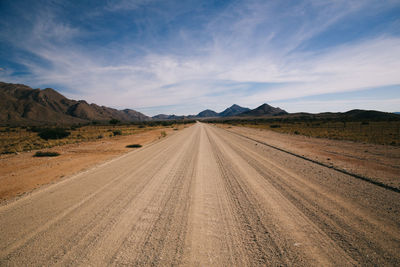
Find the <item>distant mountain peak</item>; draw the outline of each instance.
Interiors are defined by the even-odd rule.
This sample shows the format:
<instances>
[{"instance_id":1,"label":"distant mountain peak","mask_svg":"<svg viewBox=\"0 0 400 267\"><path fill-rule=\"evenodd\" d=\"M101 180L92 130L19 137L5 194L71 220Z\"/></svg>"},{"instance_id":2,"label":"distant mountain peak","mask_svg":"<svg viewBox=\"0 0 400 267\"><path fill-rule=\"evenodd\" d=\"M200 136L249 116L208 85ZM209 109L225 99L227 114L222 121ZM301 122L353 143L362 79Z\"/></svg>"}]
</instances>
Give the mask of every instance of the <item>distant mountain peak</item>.
<instances>
[{"instance_id":1,"label":"distant mountain peak","mask_svg":"<svg viewBox=\"0 0 400 267\"><path fill-rule=\"evenodd\" d=\"M273 107L270 105L266 103L265 103L252 110L247 111L239 115L248 116L275 116L289 114L284 110L283 110L278 107Z\"/></svg>"},{"instance_id":2,"label":"distant mountain peak","mask_svg":"<svg viewBox=\"0 0 400 267\"><path fill-rule=\"evenodd\" d=\"M208 109L205 110L197 114L196 117L204 118L207 117L218 117L218 113L215 112L215 111Z\"/></svg>"},{"instance_id":3,"label":"distant mountain peak","mask_svg":"<svg viewBox=\"0 0 400 267\"><path fill-rule=\"evenodd\" d=\"M248 108L242 107L236 104L233 104L232 106L226 109L217 115L219 115L221 117L229 117L236 116L242 113L251 110Z\"/></svg>"},{"instance_id":4,"label":"distant mountain peak","mask_svg":"<svg viewBox=\"0 0 400 267\"><path fill-rule=\"evenodd\" d=\"M126 122L146 120L151 119L138 111L130 110L121 111L103 106L101 107L95 104L89 104L84 100L72 100L67 98L52 88L47 88L42 90L38 89L33 89L25 85L0 82L0 123L19 124L62 124L85 123L93 121L108 121L113 118Z\"/></svg>"}]
</instances>

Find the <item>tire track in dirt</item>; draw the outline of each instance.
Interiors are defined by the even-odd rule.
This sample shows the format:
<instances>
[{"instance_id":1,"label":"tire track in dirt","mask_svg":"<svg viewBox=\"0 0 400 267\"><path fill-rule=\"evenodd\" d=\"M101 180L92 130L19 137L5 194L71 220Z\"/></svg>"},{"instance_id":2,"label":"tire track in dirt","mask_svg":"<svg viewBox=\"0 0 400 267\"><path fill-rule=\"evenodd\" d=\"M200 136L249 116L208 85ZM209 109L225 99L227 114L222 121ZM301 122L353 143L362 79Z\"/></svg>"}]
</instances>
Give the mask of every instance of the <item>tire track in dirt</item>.
<instances>
[{"instance_id":1,"label":"tire track in dirt","mask_svg":"<svg viewBox=\"0 0 400 267\"><path fill-rule=\"evenodd\" d=\"M267 157L266 151L257 152L253 143L232 134L228 135L219 134L232 149L245 161L279 191L295 206L332 239L338 245L359 263L368 264L391 262L397 264L399 260L400 242L399 221L393 212L377 214L377 210L385 204L394 205L389 201L397 201L397 194L370 184L365 183L367 188L354 188L354 190L363 191L365 197L376 195L378 190L378 198L387 197L385 201L380 201L383 205L376 205L376 209L372 209L369 204L368 210L349 199L334 187L329 188L329 184L316 185L306 177L295 173L298 169L292 170L282 165L282 158L287 158L285 154L279 152L273 157ZM315 178L316 169L319 169L318 174L323 177L323 168L309 164L302 168L307 168L310 176L311 172ZM354 179L332 170L328 170L337 178L342 179ZM348 194L354 194L357 192L346 189ZM287 162L293 163L296 159L291 159ZM358 183L363 183L363 181L354 180ZM394 208L398 210L397 202ZM218 132L223 130L212 129Z\"/></svg>"},{"instance_id":2,"label":"tire track in dirt","mask_svg":"<svg viewBox=\"0 0 400 267\"><path fill-rule=\"evenodd\" d=\"M194 190L190 200L191 206L189 217L189 224L184 253L184 265L191 266L245 266L250 264L249 258L243 245L243 241L237 228L234 211L230 202L230 196L224 185L223 177L219 170L217 162L212 151L212 146L203 126L201 130L199 154L196 171L194 185Z\"/></svg>"},{"instance_id":3,"label":"tire track in dirt","mask_svg":"<svg viewBox=\"0 0 400 267\"><path fill-rule=\"evenodd\" d=\"M180 142L167 145L157 143L154 148L149 147L152 159L141 160L141 157L137 158L139 165L135 164L136 169L127 168L129 169L119 172L112 164L106 165L110 173L104 176L112 178L98 190L82 200L78 204L73 206L66 212L62 213L53 218L43 226L40 226L29 234L29 238L23 237L16 246L12 246L8 251L2 250L2 253L7 254L6 260L12 260L13 254L18 257L22 254L29 255L30 248L36 248L33 250L37 253L38 248L50 259L57 261L60 256L64 256L65 251L70 251L72 246L76 246L78 240L88 235L88 230L95 225L102 225L102 220L106 221L112 219L110 226L123 211L117 204L127 207L135 197L135 193L140 193L148 184L154 175L158 174L163 167L167 172L171 169L179 154L174 155L177 151L184 150L191 143L190 139L183 143ZM93 172L87 180L91 180L90 183L96 182L99 172L105 173L103 168L93 170ZM53 249L52 242L46 242L45 239L64 240ZM10 209L6 217L1 217L8 221L9 216L19 211L18 209ZM88 192L83 186L87 184L85 179L78 187L82 187L83 194ZM94 232L92 239L99 237L99 232ZM39 199L37 203L40 206L47 205ZM123 164L129 166L130 159L123 161ZM40 196L47 199L50 195L39 194ZM18 213L19 217L26 217L25 213ZM158 180L154 186L162 185ZM26 205L22 201L15 204ZM60 221L68 216L68 221ZM68 229L68 225L64 224L72 224L72 228ZM37 243L46 244L38 247ZM75 184L73 188L75 192L77 186ZM7 226L3 219L2 225ZM41 258L45 263L47 258ZM19 219L26 223L26 219ZM136 190L132 192L127 192L132 189ZM40 216L35 219L40 221ZM15 249L20 250L12 253ZM152 192L156 189L152 187ZM62 200L57 202L62 204ZM162 153L153 153L157 151ZM54 249L57 252L52 253Z\"/></svg>"},{"instance_id":4,"label":"tire track in dirt","mask_svg":"<svg viewBox=\"0 0 400 267\"><path fill-rule=\"evenodd\" d=\"M138 193L130 192L131 188L123 189L131 196L131 199L120 201L125 204L123 209L118 209L112 213L116 214L108 217L113 218L110 227L104 227L100 233L97 229L92 229L93 235L92 239L88 239L77 248L69 254L73 255L81 249L90 246L92 251L83 257L87 263L93 264L94 261L100 264L105 261L111 264L116 255L121 248L122 244L135 229L132 228L133 225L142 219L141 214L146 213L146 210L149 210L148 206L156 200L156 196L151 195L155 192L162 196L161 192L163 187L166 188L165 177L161 175L174 169L174 166L180 163L181 159L181 152L186 152L188 145L192 145L190 137L185 143L181 144L179 148L175 147L166 154L175 152L175 156L167 157L164 154L162 159L155 157L152 162L157 164L152 168L148 169L139 176L147 182L139 188L131 187ZM72 256L67 265L75 265ZM98 251L101 251L101 261L96 260L99 254ZM109 244L114 244L114 250L109 249ZM134 235L139 235L136 231ZM93 242L96 245L91 245Z\"/></svg>"},{"instance_id":5,"label":"tire track in dirt","mask_svg":"<svg viewBox=\"0 0 400 267\"><path fill-rule=\"evenodd\" d=\"M242 220L240 224L246 228L255 230L245 231L245 236L248 240L248 254L252 255L252 259L258 259L252 264L261 265L307 265L311 264L326 265L336 264L345 262L350 263L351 259L309 221L283 196L269 184L265 184L250 165L247 165L240 155L231 150L228 143L223 142L220 137L213 133L215 141L216 152L219 156L221 161L220 165L224 172L227 172L226 179L228 187L233 188L231 195ZM307 230L302 229L307 226Z\"/></svg>"},{"instance_id":6,"label":"tire track in dirt","mask_svg":"<svg viewBox=\"0 0 400 267\"><path fill-rule=\"evenodd\" d=\"M199 136L199 132L197 132L192 141L190 147L181 156L176 167L171 170L167 175L166 180L170 180L160 191L156 193L146 211L139 220L145 218L148 222L149 227L144 229L143 234L138 238L139 229L132 231L130 235L126 237L117 254L113 256L114 263L118 265L128 264L139 265L178 265L181 261L182 254L187 225L190 194L192 190L192 180L195 169L197 159ZM139 247L139 252L134 254L129 253Z\"/></svg>"},{"instance_id":7,"label":"tire track in dirt","mask_svg":"<svg viewBox=\"0 0 400 267\"><path fill-rule=\"evenodd\" d=\"M139 265L226 266L305 266L400 265L400 200L398 194L272 148L260 145L253 141L205 124L198 123L181 132L76 176L35 192L0 208L0 265L27 266L64 265Z\"/></svg>"}]
</instances>

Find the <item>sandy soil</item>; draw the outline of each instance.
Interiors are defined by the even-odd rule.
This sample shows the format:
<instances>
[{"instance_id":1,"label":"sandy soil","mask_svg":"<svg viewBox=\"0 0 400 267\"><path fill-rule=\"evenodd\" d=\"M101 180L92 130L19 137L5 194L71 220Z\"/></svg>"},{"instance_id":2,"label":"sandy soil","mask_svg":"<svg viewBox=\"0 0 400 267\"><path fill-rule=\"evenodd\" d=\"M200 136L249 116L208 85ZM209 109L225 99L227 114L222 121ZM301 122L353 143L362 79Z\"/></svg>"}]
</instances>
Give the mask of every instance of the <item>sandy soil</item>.
<instances>
[{"instance_id":1,"label":"sandy soil","mask_svg":"<svg viewBox=\"0 0 400 267\"><path fill-rule=\"evenodd\" d=\"M227 130L235 132L294 153L316 161L342 169L352 173L367 177L400 190L400 147L380 145L356 143L349 141L341 141L286 134L279 133L268 130L224 125L218 125Z\"/></svg>"},{"instance_id":2,"label":"sandy soil","mask_svg":"<svg viewBox=\"0 0 400 267\"><path fill-rule=\"evenodd\" d=\"M59 152L61 155L57 157L42 157L44 158L33 157L35 151L9 155L0 155L0 203L24 194L42 186L56 181L62 178L67 178L72 175L85 170L94 166L133 150L132 148L126 148L126 145L133 144L140 144L144 145L159 139L161 131L165 131L169 134L175 132L170 128L152 130L133 135L114 137L111 139L101 139L96 141L60 146L42 150L40 151L52 151ZM184 126L179 126L181 130Z\"/></svg>"},{"instance_id":3,"label":"sandy soil","mask_svg":"<svg viewBox=\"0 0 400 267\"><path fill-rule=\"evenodd\" d=\"M147 265L217 266L303 266L400 265L400 194L260 144L220 128L198 123L191 127L95 168L36 191L0 208L0 265L26 266L53 265L83 265L87 266L120 265L140 266Z\"/></svg>"}]
</instances>

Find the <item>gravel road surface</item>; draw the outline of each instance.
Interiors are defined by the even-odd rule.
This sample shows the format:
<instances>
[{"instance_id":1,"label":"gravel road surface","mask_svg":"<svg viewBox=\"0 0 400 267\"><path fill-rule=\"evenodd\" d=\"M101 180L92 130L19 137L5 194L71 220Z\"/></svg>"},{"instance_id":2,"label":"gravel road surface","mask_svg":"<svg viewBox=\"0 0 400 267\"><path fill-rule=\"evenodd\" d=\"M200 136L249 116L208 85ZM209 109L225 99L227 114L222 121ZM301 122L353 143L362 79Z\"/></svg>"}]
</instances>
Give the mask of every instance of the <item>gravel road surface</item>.
<instances>
[{"instance_id":1,"label":"gravel road surface","mask_svg":"<svg viewBox=\"0 0 400 267\"><path fill-rule=\"evenodd\" d=\"M400 265L400 194L274 149L225 130L201 123L197 123L191 127L85 172L34 192L9 204L0 207L0 266L81 265L88 266L125 265L242 266L272 265L303 266Z\"/></svg>"}]
</instances>

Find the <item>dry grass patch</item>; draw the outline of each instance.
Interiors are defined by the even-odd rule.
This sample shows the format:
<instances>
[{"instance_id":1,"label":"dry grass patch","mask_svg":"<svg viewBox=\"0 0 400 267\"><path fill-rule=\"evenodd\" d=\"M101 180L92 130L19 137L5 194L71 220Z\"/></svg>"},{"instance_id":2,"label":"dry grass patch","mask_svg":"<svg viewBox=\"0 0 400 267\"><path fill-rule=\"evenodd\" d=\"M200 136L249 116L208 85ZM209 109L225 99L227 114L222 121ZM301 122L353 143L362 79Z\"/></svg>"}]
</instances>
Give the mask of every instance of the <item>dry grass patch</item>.
<instances>
[{"instance_id":1,"label":"dry grass patch","mask_svg":"<svg viewBox=\"0 0 400 267\"><path fill-rule=\"evenodd\" d=\"M325 121L303 122L282 122L276 123L244 121L243 122L230 124L234 125L260 129L267 129L276 132L297 135L302 135L310 137L333 139L334 140L345 140L363 143L377 144L384 145L400 146L400 121L368 121L348 122L334 121L330 122Z\"/></svg>"},{"instance_id":2,"label":"dry grass patch","mask_svg":"<svg viewBox=\"0 0 400 267\"><path fill-rule=\"evenodd\" d=\"M106 125L103 126L93 125L79 127L74 126L60 130L60 128L49 128L27 127L0 127L0 154L13 154L19 152L43 149L47 149L52 147L97 140L100 139L106 140L120 136L134 135L157 129L163 129L163 126L150 126L142 127L142 125L118 125L114 126ZM68 132L70 134L64 134L64 132Z\"/></svg>"},{"instance_id":3,"label":"dry grass patch","mask_svg":"<svg viewBox=\"0 0 400 267\"><path fill-rule=\"evenodd\" d=\"M115 129L121 129L123 134L116 137L109 137L110 132L110 127L102 126L90 126L88 127L82 127L71 131L71 135L65 139L45 141L36 135L30 138L37 138L41 144L48 144L48 141L55 145L71 140L71 143L55 148L62 156L52 158L42 157L33 157L34 152L29 152L9 154L0 154L0 199L0 203L3 201L33 190L42 186L70 176L128 152L132 150L126 146L133 144L145 145L159 139L162 130L169 134L173 134L173 129L160 126L140 128L136 126L116 126ZM9 135L17 140L22 140L24 136L32 133L19 128ZM82 139L69 139L80 134ZM182 129L189 125L178 125L177 128ZM54 148L43 151L57 151ZM98 139L99 133L104 137ZM86 137L90 142L83 141Z\"/></svg>"}]
</instances>

